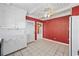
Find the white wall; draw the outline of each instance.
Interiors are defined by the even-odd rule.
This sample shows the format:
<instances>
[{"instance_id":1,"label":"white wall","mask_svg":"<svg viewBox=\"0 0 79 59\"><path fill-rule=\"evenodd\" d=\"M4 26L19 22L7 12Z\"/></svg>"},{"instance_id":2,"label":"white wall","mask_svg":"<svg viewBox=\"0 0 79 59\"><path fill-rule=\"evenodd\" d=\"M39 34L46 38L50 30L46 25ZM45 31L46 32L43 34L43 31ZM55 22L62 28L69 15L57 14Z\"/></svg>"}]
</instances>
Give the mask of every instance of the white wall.
<instances>
[{"instance_id":1,"label":"white wall","mask_svg":"<svg viewBox=\"0 0 79 59\"><path fill-rule=\"evenodd\" d=\"M35 41L35 21L33 21L27 20L26 25L27 37L27 42L29 43L33 41Z\"/></svg>"}]
</instances>

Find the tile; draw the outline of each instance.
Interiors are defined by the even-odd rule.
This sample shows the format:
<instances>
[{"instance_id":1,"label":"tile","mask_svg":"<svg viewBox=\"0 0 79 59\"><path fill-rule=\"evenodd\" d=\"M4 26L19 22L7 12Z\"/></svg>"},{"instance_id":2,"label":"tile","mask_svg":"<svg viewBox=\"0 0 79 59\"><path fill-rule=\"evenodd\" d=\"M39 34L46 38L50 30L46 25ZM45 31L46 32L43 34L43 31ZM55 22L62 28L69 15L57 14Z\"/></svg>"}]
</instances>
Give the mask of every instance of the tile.
<instances>
[{"instance_id":1,"label":"tile","mask_svg":"<svg viewBox=\"0 0 79 59\"><path fill-rule=\"evenodd\" d=\"M14 55L19 56L23 55L24 56L59 56L68 55L68 46L63 45L53 42L52 42L45 40L37 40L37 41L29 43L27 47L27 48L21 50L21 51L13 53L14 54L9 55L9 56L13 55L14 57Z\"/></svg>"},{"instance_id":2,"label":"tile","mask_svg":"<svg viewBox=\"0 0 79 59\"><path fill-rule=\"evenodd\" d=\"M30 56L32 54L28 51L26 51L21 53L23 54L21 55L26 56Z\"/></svg>"},{"instance_id":3,"label":"tile","mask_svg":"<svg viewBox=\"0 0 79 59\"><path fill-rule=\"evenodd\" d=\"M62 52L56 51L55 56L63 56L65 54Z\"/></svg>"},{"instance_id":4,"label":"tile","mask_svg":"<svg viewBox=\"0 0 79 59\"><path fill-rule=\"evenodd\" d=\"M64 54L64 56L69 56L69 47L65 47Z\"/></svg>"},{"instance_id":5,"label":"tile","mask_svg":"<svg viewBox=\"0 0 79 59\"><path fill-rule=\"evenodd\" d=\"M61 46L63 45L59 46L59 49L58 47L57 52L60 52L64 54L65 48L64 47L66 46Z\"/></svg>"}]
</instances>

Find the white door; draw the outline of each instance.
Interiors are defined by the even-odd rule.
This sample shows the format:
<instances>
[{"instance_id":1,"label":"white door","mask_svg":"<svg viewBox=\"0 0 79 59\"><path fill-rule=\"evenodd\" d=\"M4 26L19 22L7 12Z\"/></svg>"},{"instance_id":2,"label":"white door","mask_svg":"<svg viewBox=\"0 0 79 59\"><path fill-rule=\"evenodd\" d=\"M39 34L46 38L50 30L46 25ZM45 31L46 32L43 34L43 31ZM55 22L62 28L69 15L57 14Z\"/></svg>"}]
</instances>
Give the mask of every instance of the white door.
<instances>
[{"instance_id":1,"label":"white door","mask_svg":"<svg viewBox=\"0 0 79 59\"><path fill-rule=\"evenodd\" d=\"M71 21L71 55L73 56L77 56L79 51L79 16L72 16Z\"/></svg>"},{"instance_id":2,"label":"white door","mask_svg":"<svg viewBox=\"0 0 79 59\"><path fill-rule=\"evenodd\" d=\"M38 31L37 36L37 40L39 40L43 38L43 24L39 22L37 22L38 30L37 28Z\"/></svg>"},{"instance_id":3,"label":"white door","mask_svg":"<svg viewBox=\"0 0 79 59\"><path fill-rule=\"evenodd\" d=\"M35 41L35 22L33 21L27 20L26 25L26 29L27 33L26 31L27 37L27 42L29 43L33 41Z\"/></svg>"}]
</instances>

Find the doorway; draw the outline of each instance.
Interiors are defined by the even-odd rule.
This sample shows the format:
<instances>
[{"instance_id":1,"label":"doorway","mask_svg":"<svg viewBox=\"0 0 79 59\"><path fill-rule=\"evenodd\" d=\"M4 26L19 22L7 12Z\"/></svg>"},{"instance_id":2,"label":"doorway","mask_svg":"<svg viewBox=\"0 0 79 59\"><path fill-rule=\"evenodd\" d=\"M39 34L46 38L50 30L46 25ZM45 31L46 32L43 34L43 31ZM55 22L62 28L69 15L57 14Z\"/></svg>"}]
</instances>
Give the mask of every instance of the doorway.
<instances>
[{"instance_id":1,"label":"doorway","mask_svg":"<svg viewBox=\"0 0 79 59\"><path fill-rule=\"evenodd\" d=\"M36 28L37 36L37 40L39 40L43 38L43 24L40 22L36 22Z\"/></svg>"}]
</instances>

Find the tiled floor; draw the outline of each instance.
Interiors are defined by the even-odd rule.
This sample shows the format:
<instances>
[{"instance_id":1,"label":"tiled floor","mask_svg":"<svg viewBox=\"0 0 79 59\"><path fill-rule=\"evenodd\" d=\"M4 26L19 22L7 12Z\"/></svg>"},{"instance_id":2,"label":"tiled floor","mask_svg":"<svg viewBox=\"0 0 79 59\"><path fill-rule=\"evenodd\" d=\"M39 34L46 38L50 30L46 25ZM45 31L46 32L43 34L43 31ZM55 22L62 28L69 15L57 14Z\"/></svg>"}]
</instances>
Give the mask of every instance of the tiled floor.
<instances>
[{"instance_id":1,"label":"tiled floor","mask_svg":"<svg viewBox=\"0 0 79 59\"><path fill-rule=\"evenodd\" d=\"M69 48L67 45L60 44L55 42L51 42L46 40L38 40L34 42L33 42L29 44L28 44L27 48L21 50L13 53L7 56L68 56L70 54L68 53L69 51L68 52Z\"/></svg>"}]
</instances>

